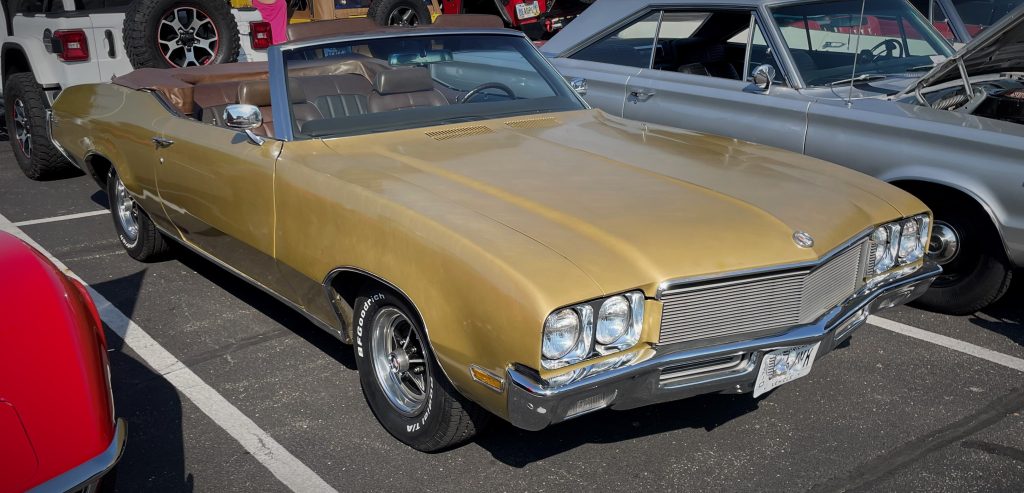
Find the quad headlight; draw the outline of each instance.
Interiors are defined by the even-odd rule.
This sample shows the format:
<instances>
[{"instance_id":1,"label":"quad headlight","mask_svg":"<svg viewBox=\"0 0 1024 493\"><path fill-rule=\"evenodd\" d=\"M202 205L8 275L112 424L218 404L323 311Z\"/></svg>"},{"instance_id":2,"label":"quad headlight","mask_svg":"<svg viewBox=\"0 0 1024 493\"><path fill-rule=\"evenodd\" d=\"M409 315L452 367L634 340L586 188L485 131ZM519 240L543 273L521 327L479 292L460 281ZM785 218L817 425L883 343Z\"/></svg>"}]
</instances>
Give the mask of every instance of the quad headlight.
<instances>
[{"instance_id":1,"label":"quad headlight","mask_svg":"<svg viewBox=\"0 0 1024 493\"><path fill-rule=\"evenodd\" d=\"M639 340L643 322L644 298L643 293L636 291L575 305L557 310L549 315L544 322L542 340L542 366L547 369L554 369L574 364L589 358L613 353L633 347Z\"/></svg>"},{"instance_id":2,"label":"quad headlight","mask_svg":"<svg viewBox=\"0 0 1024 493\"><path fill-rule=\"evenodd\" d=\"M881 275L895 268L916 262L925 255L930 226L930 218L926 213L903 220L889 223L880 226L871 233L870 240L873 244L871 263L873 267L869 275Z\"/></svg>"}]
</instances>

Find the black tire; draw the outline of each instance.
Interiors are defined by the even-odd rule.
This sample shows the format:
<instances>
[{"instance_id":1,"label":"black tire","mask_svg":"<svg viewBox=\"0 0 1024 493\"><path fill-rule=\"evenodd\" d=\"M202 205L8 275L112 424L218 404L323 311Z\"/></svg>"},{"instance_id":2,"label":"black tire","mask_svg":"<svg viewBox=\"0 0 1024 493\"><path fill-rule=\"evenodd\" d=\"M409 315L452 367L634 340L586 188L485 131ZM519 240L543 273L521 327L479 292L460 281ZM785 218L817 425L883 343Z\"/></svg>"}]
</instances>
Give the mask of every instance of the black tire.
<instances>
[{"instance_id":1,"label":"black tire","mask_svg":"<svg viewBox=\"0 0 1024 493\"><path fill-rule=\"evenodd\" d=\"M46 124L46 112L49 106L43 88L36 82L33 73L15 73L8 78L4 88L5 120L9 134L9 139L18 165L27 177L34 180L42 180L56 178L67 174L75 169L71 163L61 155L49 139ZM24 141L18 137L22 129L26 131Z\"/></svg>"},{"instance_id":2,"label":"black tire","mask_svg":"<svg viewBox=\"0 0 1024 493\"><path fill-rule=\"evenodd\" d=\"M430 13L423 0L374 0L368 10L367 16L382 26L397 25L409 26L426 25L431 23Z\"/></svg>"},{"instance_id":3,"label":"black tire","mask_svg":"<svg viewBox=\"0 0 1024 493\"><path fill-rule=\"evenodd\" d=\"M141 262L150 262L162 260L169 250L169 242L156 227L146 213L132 201L133 218L137 226L137 232L133 235L127 231L120 214L121 203L118 188L123 185L115 170L111 167L107 180L107 191L114 228L120 242L130 257Z\"/></svg>"},{"instance_id":4,"label":"black tire","mask_svg":"<svg viewBox=\"0 0 1024 493\"><path fill-rule=\"evenodd\" d=\"M354 320L355 331L354 350L364 396L373 413L384 428L398 440L419 451L432 452L443 450L462 443L474 437L489 421L490 414L458 393L445 376L433 355L425 333L414 313L401 298L386 290L374 290L357 299ZM422 359L425 363L425 396L417 409L401 411L390 399L377 375L373 360L374 351L377 343L374 330L377 318L395 310L403 315L409 329L413 331L422 343ZM410 351L408 359L418 356L419 351Z\"/></svg>"},{"instance_id":5,"label":"black tire","mask_svg":"<svg viewBox=\"0 0 1024 493\"><path fill-rule=\"evenodd\" d=\"M935 217L935 228L944 223L953 229L959 239L959 250L953 258L942 265L944 272L914 304L929 310L954 315L971 314L988 306L1000 299L1010 287L1013 272L1010 263L1007 259L1000 239L987 215L972 203L965 204L963 200L950 200L947 196L946 200L934 200L929 202Z\"/></svg>"},{"instance_id":6,"label":"black tire","mask_svg":"<svg viewBox=\"0 0 1024 493\"><path fill-rule=\"evenodd\" d=\"M240 48L239 34L236 21L227 2L203 0L135 0L128 8L123 26L123 35L126 52L133 68L162 68L236 62ZM194 29L194 36L183 35L170 24L164 23L164 20L177 23L180 28ZM203 47L202 40L208 40L217 38L217 43L210 44L209 49ZM158 42L158 37L171 42L167 46ZM189 45L194 62L188 59ZM179 18L174 13L179 11L183 17ZM197 40L200 44L190 44Z\"/></svg>"}]
</instances>

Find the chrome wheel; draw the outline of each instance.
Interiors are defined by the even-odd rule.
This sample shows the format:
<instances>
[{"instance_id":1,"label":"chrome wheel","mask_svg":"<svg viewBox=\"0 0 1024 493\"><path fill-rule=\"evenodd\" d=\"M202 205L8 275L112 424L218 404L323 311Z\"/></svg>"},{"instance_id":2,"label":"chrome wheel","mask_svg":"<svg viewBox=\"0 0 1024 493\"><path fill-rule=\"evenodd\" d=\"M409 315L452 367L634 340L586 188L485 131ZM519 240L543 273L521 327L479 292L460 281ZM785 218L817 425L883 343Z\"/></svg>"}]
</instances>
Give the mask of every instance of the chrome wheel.
<instances>
[{"instance_id":1,"label":"chrome wheel","mask_svg":"<svg viewBox=\"0 0 1024 493\"><path fill-rule=\"evenodd\" d=\"M170 10L161 18L157 33L157 40L160 51L169 64L178 67L194 66L210 64L215 58L219 47L219 34L211 17L201 10L193 7L178 7Z\"/></svg>"},{"instance_id":2,"label":"chrome wheel","mask_svg":"<svg viewBox=\"0 0 1024 493\"><path fill-rule=\"evenodd\" d=\"M15 100L12 110L12 114L15 128L15 137L23 154L27 158L31 158L31 129L29 120L25 106L20 98Z\"/></svg>"},{"instance_id":3,"label":"chrome wheel","mask_svg":"<svg viewBox=\"0 0 1024 493\"><path fill-rule=\"evenodd\" d=\"M411 7L402 6L394 8L388 18L388 25L393 26L414 26L418 25L420 21L419 16L415 10Z\"/></svg>"},{"instance_id":4,"label":"chrome wheel","mask_svg":"<svg viewBox=\"0 0 1024 493\"><path fill-rule=\"evenodd\" d=\"M956 258L961 248L961 242L959 233L949 224L943 221L936 221L932 227L931 235L928 247L929 257L941 265L947 264Z\"/></svg>"},{"instance_id":5,"label":"chrome wheel","mask_svg":"<svg viewBox=\"0 0 1024 493\"><path fill-rule=\"evenodd\" d=\"M373 339L371 356L375 377L388 400L397 411L406 416L414 416L425 406L427 397L428 368L425 360L424 345L417 331L407 317L398 309L388 306L380 310L374 317L372 328Z\"/></svg>"},{"instance_id":6,"label":"chrome wheel","mask_svg":"<svg viewBox=\"0 0 1024 493\"><path fill-rule=\"evenodd\" d=\"M127 191L120 179L118 177L115 184L115 202L117 217L122 230L125 243L127 247L132 248L138 241L139 237L138 208L134 200Z\"/></svg>"}]
</instances>

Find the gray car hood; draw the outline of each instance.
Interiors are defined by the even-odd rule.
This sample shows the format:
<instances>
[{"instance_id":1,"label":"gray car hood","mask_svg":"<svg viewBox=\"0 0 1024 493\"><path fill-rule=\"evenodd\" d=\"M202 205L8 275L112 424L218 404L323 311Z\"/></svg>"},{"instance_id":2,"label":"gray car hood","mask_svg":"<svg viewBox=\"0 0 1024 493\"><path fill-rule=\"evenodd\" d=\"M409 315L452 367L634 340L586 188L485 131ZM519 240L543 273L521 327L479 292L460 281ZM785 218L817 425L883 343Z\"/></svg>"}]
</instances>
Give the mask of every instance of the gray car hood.
<instances>
[{"instance_id":1,"label":"gray car hood","mask_svg":"<svg viewBox=\"0 0 1024 493\"><path fill-rule=\"evenodd\" d=\"M1024 71L1024 17L1024 4L1009 13L996 23L984 30L969 43L956 52L954 56L937 65L903 93L909 93L915 90L956 79L960 77L957 60L962 59L969 76L976 76L1003 72Z\"/></svg>"}]
</instances>

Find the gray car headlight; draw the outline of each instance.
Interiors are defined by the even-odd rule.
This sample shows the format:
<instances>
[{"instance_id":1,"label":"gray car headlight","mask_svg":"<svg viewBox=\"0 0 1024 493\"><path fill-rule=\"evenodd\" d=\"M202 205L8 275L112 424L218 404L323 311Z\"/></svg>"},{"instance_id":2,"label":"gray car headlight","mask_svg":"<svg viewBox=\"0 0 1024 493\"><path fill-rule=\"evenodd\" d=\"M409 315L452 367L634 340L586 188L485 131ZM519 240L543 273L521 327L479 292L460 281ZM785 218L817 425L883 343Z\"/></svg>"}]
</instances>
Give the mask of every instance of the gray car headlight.
<instances>
[{"instance_id":1,"label":"gray car headlight","mask_svg":"<svg viewBox=\"0 0 1024 493\"><path fill-rule=\"evenodd\" d=\"M587 359L628 349L636 345L642 332L644 305L644 296L642 292L635 291L578 304L557 310L546 318L543 330L542 351L542 366L547 369L556 369L583 361Z\"/></svg>"},{"instance_id":2,"label":"gray car headlight","mask_svg":"<svg viewBox=\"0 0 1024 493\"><path fill-rule=\"evenodd\" d=\"M922 214L910 218L881 225L872 232L870 239L873 245L872 262L873 267L871 275L880 275L899 267L916 262L924 256L928 239L930 223L930 217L926 214Z\"/></svg>"}]
</instances>

